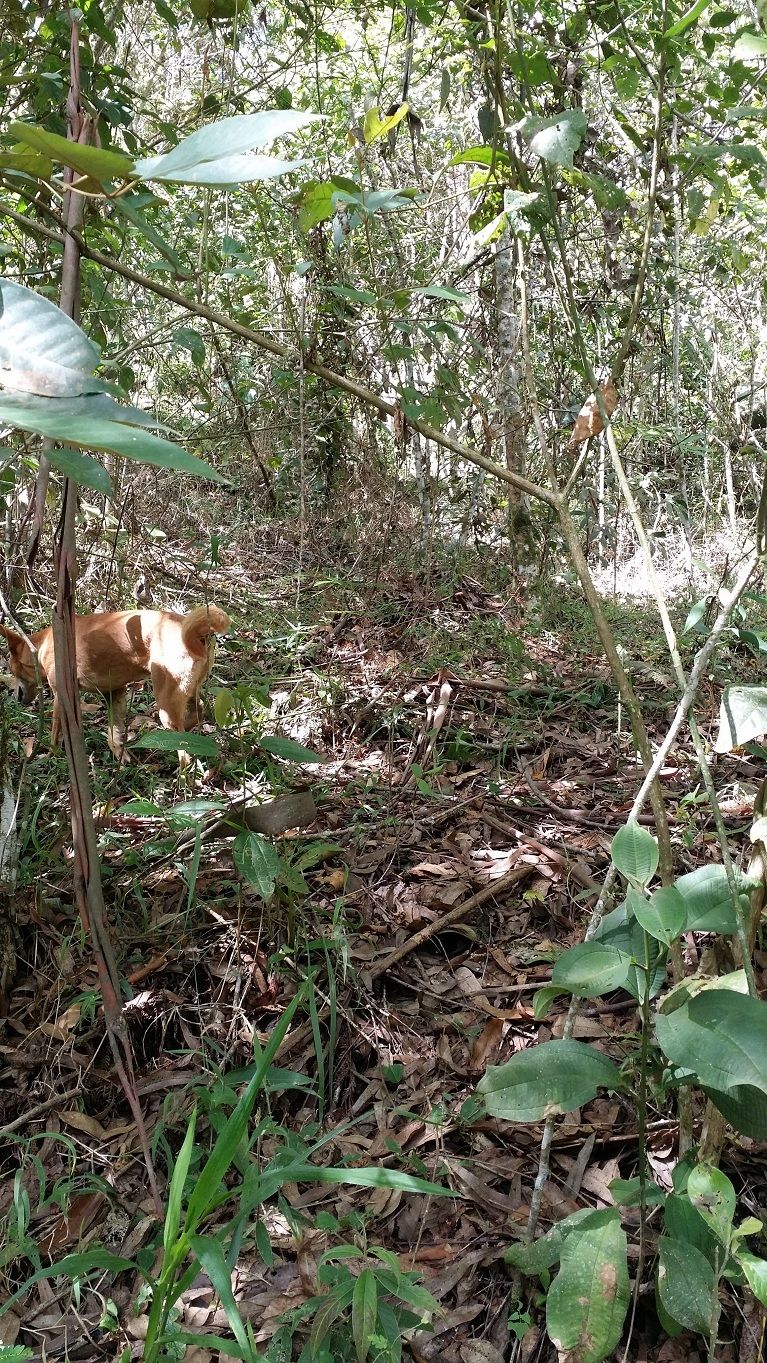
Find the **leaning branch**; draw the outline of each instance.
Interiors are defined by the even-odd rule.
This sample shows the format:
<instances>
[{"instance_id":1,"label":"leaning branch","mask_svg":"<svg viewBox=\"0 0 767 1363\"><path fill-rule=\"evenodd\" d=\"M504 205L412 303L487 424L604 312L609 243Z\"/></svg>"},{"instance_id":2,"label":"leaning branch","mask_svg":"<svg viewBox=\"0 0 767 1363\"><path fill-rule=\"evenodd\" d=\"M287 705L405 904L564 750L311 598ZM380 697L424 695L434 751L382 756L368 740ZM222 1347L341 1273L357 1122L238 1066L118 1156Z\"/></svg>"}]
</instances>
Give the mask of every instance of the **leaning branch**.
<instances>
[{"instance_id":1,"label":"leaning branch","mask_svg":"<svg viewBox=\"0 0 767 1363\"><path fill-rule=\"evenodd\" d=\"M83 256L106 269L129 280L140 287L281 358L288 360L296 356L296 350L205 305L196 301L88 246L79 233L72 233ZM408 417L407 426L440 447L477 466L525 494L558 510L561 500L559 494L514 473L502 465L427 423ZM303 368L393 419L399 410L397 406L356 381L308 358L303 359ZM0 214L14 222L24 230L60 244L64 243L67 235L34 222L0 203Z\"/></svg>"}]
</instances>

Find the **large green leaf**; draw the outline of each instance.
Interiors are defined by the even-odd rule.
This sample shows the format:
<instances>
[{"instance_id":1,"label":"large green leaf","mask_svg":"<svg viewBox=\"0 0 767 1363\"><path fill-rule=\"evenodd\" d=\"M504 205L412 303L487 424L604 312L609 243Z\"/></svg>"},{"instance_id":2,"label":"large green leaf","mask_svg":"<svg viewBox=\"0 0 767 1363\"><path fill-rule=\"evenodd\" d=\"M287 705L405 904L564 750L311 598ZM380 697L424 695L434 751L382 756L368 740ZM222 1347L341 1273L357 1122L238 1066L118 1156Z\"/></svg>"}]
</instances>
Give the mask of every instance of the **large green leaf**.
<instances>
[{"instance_id":1,"label":"large green leaf","mask_svg":"<svg viewBox=\"0 0 767 1363\"><path fill-rule=\"evenodd\" d=\"M286 172L303 163L287 162L253 153L253 147L269 145L277 137L297 130L319 119L319 115L297 110L270 110L258 114L233 116L210 124L185 138L167 154L136 160L134 173L141 178L180 183L228 184L269 178Z\"/></svg>"},{"instance_id":2,"label":"large green leaf","mask_svg":"<svg viewBox=\"0 0 767 1363\"><path fill-rule=\"evenodd\" d=\"M264 735L259 740L259 747L270 754L287 760L303 763L315 763L324 761L321 755L301 745L293 740L277 735Z\"/></svg>"},{"instance_id":3,"label":"large green leaf","mask_svg":"<svg viewBox=\"0 0 767 1363\"><path fill-rule=\"evenodd\" d=\"M667 1197L664 1209L664 1225L666 1235L671 1239L693 1245L712 1265L717 1252L721 1257L721 1246L704 1220L685 1194L671 1193Z\"/></svg>"},{"instance_id":4,"label":"large green leaf","mask_svg":"<svg viewBox=\"0 0 767 1363\"><path fill-rule=\"evenodd\" d=\"M752 31L744 31L738 37L733 46L731 54L733 60L738 61L761 60L767 55L767 37Z\"/></svg>"},{"instance_id":5,"label":"large green leaf","mask_svg":"<svg viewBox=\"0 0 767 1363\"><path fill-rule=\"evenodd\" d=\"M85 381L86 385L82 393L76 396L49 397L28 393L20 394L0 391L0 399L9 422L14 420L14 414L36 413L43 417L53 415L58 416L97 418L129 425L166 430L152 414L130 404L121 404L109 393L104 390L99 380L92 376Z\"/></svg>"},{"instance_id":6,"label":"large green leaf","mask_svg":"<svg viewBox=\"0 0 767 1363\"><path fill-rule=\"evenodd\" d=\"M625 903L604 917L592 940L605 943L631 956L636 964L631 966L624 986L633 997L639 1001L643 998L649 978L649 997L654 997L666 984L666 969L667 949L655 939L647 936L635 916L628 917Z\"/></svg>"},{"instance_id":7,"label":"large green leaf","mask_svg":"<svg viewBox=\"0 0 767 1363\"><path fill-rule=\"evenodd\" d=\"M298 198L293 201L299 204L298 220L301 231L307 233L321 222L326 221L333 217L335 210L333 196L335 192L335 187L331 181L323 182L311 182L303 187Z\"/></svg>"},{"instance_id":8,"label":"large green leaf","mask_svg":"<svg viewBox=\"0 0 767 1363\"><path fill-rule=\"evenodd\" d=\"M0 154L0 169L16 174L49 180L51 176L51 162L50 158L28 147L18 144L10 152Z\"/></svg>"},{"instance_id":9,"label":"large green leaf","mask_svg":"<svg viewBox=\"0 0 767 1363\"><path fill-rule=\"evenodd\" d=\"M510 1244L504 1252L504 1260L528 1276L540 1275L553 1266L560 1258L565 1240L583 1220L595 1215L591 1208L583 1208L558 1222L543 1236L530 1244Z\"/></svg>"},{"instance_id":10,"label":"large green leaf","mask_svg":"<svg viewBox=\"0 0 767 1363\"><path fill-rule=\"evenodd\" d=\"M133 173L131 159L121 153L71 141L61 135L49 132L35 125L22 122L15 122L10 125L9 133L23 143L48 156L52 159L100 182L117 178L130 179Z\"/></svg>"},{"instance_id":11,"label":"large green leaf","mask_svg":"<svg viewBox=\"0 0 767 1363\"><path fill-rule=\"evenodd\" d=\"M748 1085L741 1085L726 1092L722 1092L710 1087L704 1086L704 1092L726 1119L736 1130L753 1139L762 1140L767 1139L767 1095L764 1090Z\"/></svg>"},{"instance_id":12,"label":"large green leaf","mask_svg":"<svg viewBox=\"0 0 767 1363\"><path fill-rule=\"evenodd\" d=\"M652 937L668 946L685 930L687 912L684 898L675 886L661 886L647 899L638 893L631 901L633 912L638 922Z\"/></svg>"},{"instance_id":13,"label":"large green leaf","mask_svg":"<svg viewBox=\"0 0 767 1363\"><path fill-rule=\"evenodd\" d=\"M52 302L32 290L8 280L0 279L0 382L4 388L27 394L37 394L49 398L74 397L82 393L99 360L99 351L77 324Z\"/></svg>"},{"instance_id":14,"label":"large green leaf","mask_svg":"<svg viewBox=\"0 0 767 1363\"><path fill-rule=\"evenodd\" d=\"M106 470L98 461L78 450L66 448L48 448L45 453L50 464L59 471L82 486L90 487L105 496L110 496L112 489L111 480Z\"/></svg>"},{"instance_id":15,"label":"large green leaf","mask_svg":"<svg viewBox=\"0 0 767 1363\"><path fill-rule=\"evenodd\" d=\"M596 941L586 941L566 951L555 964L552 974L552 984L568 990L578 997L597 997L621 987L625 987L632 962L631 956L611 945Z\"/></svg>"},{"instance_id":16,"label":"large green leaf","mask_svg":"<svg viewBox=\"0 0 767 1363\"><path fill-rule=\"evenodd\" d=\"M564 1353L571 1350L580 1363L602 1363L619 1342L630 1297L627 1263L627 1238L615 1209L592 1214L568 1236L563 1247L559 1272L549 1290L546 1305L547 1332L558 1351Z\"/></svg>"},{"instance_id":17,"label":"large green leaf","mask_svg":"<svg viewBox=\"0 0 767 1363\"><path fill-rule=\"evenodd\" d=\"M686 1191L691 1203L724 1247L729 1247L736 1206L736 1196L734 1187L728 1177L720 1170L711 1166L700 1165L690 1172Z\"/></svg>"},{"instance_id":18,"label":"large green leaf","mask_svg":"<svg viewBox=\"0 0 767 1363\"><path fill-rule=\"evenodd\" d=\"M726 1117L744 1133L759 1139L767 1135L767 1002L726 990L707 990L668 1016L658 1015L656 1019L656 1034L661 1047L671 1063L688 1073L692 1072Z\"/></svg>"},{"instance_id":19,"label":"large green leaf","mask_svg":"<svg viewBox=\"0 0 767 1363\"><path fill-rule=\"evenodd\" d=\"M658 1291L661 1302L672 1319L687 1328L708 1335L713 1316L716 1286L713 1268L705 1257L693 1245L661 1236L659 1243Z\"/></svg>"},{"instance_id":20,"label":"large green leaf","mask_svg":"<svg viewBox=\"0 0 767 1363\"><path fill-rule=\"evenodd\" d=\"M517 1054L502 1066L489 1066L478 1086L490 1114L510 1121L532 1122L571 1111L594 1097L600 1088L619 1089L624 1087L624 1082L616 1066L604 1055L581 1042L573 1040L556 1040L539 1044Z\"/></svg>"},{"instance_id":21,"label":"large green leaf","mask_svg":"<svg viewBox=\"0 0 767 1363\"><path fill-rule=\"evenodd\" d=\"M617 869L629 880L645 886L652 878L658 868L659 856L657 841L648 831L632 820L619 829L612 841L611 854Z\"/></svg>"},{"instance_id":22,"label":"large green leaf","mask_svg":"<svg viewBox=\"0 0 767 1363\"><path fill-rule=\"evenodd\" d=\"M511 163L508 154L502 149L484 145L479 145L468 148L454 156L448 164L452 166L466 163L487 166L496 165L508 168Z\"/></svg>"},{"instance_id":23,"label":"large green leaf","mask_svg":"<svg viewBox=\"0 0 767 1363\"><path fill-rule=\"evenodd\" d=\"M69 415L58 408L59 399L51 399L42 411L39 404L27 404L0 391L0 420L18 428L55 440L103 452L114 452L142 463L174 469L218 482L227 482L225 478L203 461L182 448L149 432L124 423L85 415Z\"/></svg>"},{"instance_id":24,"label":"large green leaf","mask_svg":"<svg viewBox=\"0 0 767 1363\"><path fill-rule=\"evenodd\" d=\"M725 868L719 863L709 863L678 878L676 888L684 900L686 912L686 930L700 932L714 931L724 935L737 932L736 912ZM734 869L735 885L740 894L744 894L753 884L742 871Z\"/></svg>"},{"instance_id":25,"label":"large green leaf","mask_svg":"<svg viewBox=\"0 0 767 1363\"><path fill-rule=\"evenodd\" d=\"M181 732L170 730L153 730L144 734L131 745L132 748L143 748L171 752L183 751L195 756L207 758L217 758L218 750L215 740L209 735L199 733Z\"/></svg>"},{"instance_id":26,"label":"large green leaf","mask_svg":"<svg viewBox=\"0 0 767 1363\"><path fill-rule=\"evenodd\" d=\"M756 1256L750 1251L746 1249L739 1249L737 1256L737 1260L744 1273L749 1286L754 1295L763 1306L767 1306L767 1262L762 1258Z\"/></svg>"},{"instance_id":27,"label":"large green leaf","mask_svg":"<svg viewBox=\"0 0 767 1363\"><path fill-rule=\"evenodd\" d=\"M528 116L514 126L537 156L551 164L571 168L573 164L573 155L579 146L588 126L585 114L580 109L570 109L549 117Z\"/></svg>"}]
</instances>

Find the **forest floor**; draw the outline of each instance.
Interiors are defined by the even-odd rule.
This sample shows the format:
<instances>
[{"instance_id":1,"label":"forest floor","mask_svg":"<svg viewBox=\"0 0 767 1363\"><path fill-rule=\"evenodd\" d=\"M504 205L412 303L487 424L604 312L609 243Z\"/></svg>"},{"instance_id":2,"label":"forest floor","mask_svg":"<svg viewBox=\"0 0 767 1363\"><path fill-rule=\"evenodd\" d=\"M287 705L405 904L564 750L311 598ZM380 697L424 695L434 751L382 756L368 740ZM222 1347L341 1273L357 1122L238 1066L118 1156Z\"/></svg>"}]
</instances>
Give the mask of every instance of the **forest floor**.
<instances>
[{"instance_id":1,"label":"forest floor","mask_svg":"<svg viewBox=\"0 0 767 1363\"><path fill-rule=\"evenodd\" d=\"M488 1118L476 1094L484 1070L532 1043L562 1034L566 997L537 1022L532 1004L562 950L581 940L640 779L629 730L584 610L565 586L534 612L464 572L416 578L382 567L374 587L302 564L300 594L276 547L255 569L175 574L171 554L155 551L156 604L195 604L205 592L231 613L235 629L220 648L210 689L221 724L209 724L220 754L179 776L173 754L139 749L131 766L117 767L106 748L101 704L88 697L85 712L109 922L128 993L124 1013L135 1059L137 1086L161 1186L165 1191L193 1109L198 1119L188 1178L197 1177L264 1045L303 980L302 1002L257 1102L259 1169L275 1178L241 1201L211 1210L205 1229L235 1247L226 1278L261 1351L289 1359L312 1330L316 1359L322 1359L318 1275L339 1311L326 1313L326 1358L352 1359L350 1262L386 1269L407 1300L416 1274L441 1310L405 1347L416 1361L503 1363L514 1340L519 1363L554 1360L535 1289L512 1281L503 1253L527 1225L543 1127ZM21 790L23 852L16 905L18 966L0 1033L1 1296L11 1296L38 1268L101 1249L121 1257L72 1292L72 1277L98 1260L71 1260L68 1273L40 1277L0 1319L0 1343L26 1345L39 1357L85 1360L140 1356L149 1323L140 1273L157 1271L161 1242L137 1134L105 1040L96 967L74 911L65 771L62 758L32 747L35 717L12 706L4 726ZM579 1208L612 1206L611 1181L637 1172L637 1112L632 1093L599 1097L556 1125L538 1232ZM661 772L680 873L720 854L692 752L681 744ZM659 632L643 609L612 607L613 626L628 652L653 740L664 735L676 699ZM226 1357L230 1318L211 1270L179 1285L174 1319L180 1353L195 1363ZM269 840L280 856L269 901L233 857L231 830L215 826L224 808L251 809L276 800L276 823L298 821ZM754 798L764 767L757 754L718 757L713 769L734 856L746 848ZM634 1000L610 995L582 1006L574 1031L623 1064L637 1052L638 1024ZM402 1188L279 1178L288 1151L322 1167L384 1168L440 1183L452 1196L408 1195ZM651 1298L641 1295L626 1358L659 1363L705 1359L705 1343L689 1333L671 1341L658 1330ZM733 1135L724 1162L745 1211L758 1211L766 1148ZM648 1155L656 1181L669 1188L678 1134L673 1110L658 1091L648 1117ZM707 739L715 733L723 674L706 680L698 714ZM718 1360L738 1363L737 1322L726 1302ZM318 762L286 761L269 737L287 738L318 754ZM227 1177L233 1189L249 1167L239 1142ZM135 695L136 727L147 725L149 690ZM767 985L767 952L756 951L757 979Z\"/></svg>"}]
</instances>

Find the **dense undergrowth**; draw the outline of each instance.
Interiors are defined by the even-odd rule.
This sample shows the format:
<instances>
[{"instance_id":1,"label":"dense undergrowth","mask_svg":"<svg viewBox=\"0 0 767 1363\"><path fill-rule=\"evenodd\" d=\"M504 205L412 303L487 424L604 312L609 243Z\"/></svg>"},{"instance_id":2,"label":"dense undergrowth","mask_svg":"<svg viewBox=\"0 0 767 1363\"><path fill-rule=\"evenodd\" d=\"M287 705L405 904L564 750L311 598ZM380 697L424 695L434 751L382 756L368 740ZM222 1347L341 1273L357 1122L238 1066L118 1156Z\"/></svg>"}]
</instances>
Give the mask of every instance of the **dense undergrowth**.
<instances>
[{"instance_id":1,"label":"dense undergrowth","mask_svg":"<svg viewBox=\"0 0 767 1363\"><path fill-rule=\"evenodd\" d=\"M509 1284L503 1251L524 1230L536 1167L536 1130L484 1116L476 1085L487 1064L558 1032L556 1015L537 1021L531 1002L563 949L577 943L638 778L635 755L585 607L565 584L522 600L487 558L433 564L428 574L392 557L373 585L353 568L329 572L272 527L263 532L260 559L231 544L152 542L128 559L155 603L180 608L211 598L233 617L210 681L205 730L216 751L180 773L173 754L135 747L133 762L118 768L106 749L103 702L86 697L84 717L109 921L125 986L125 1015L166 1213L155 1222L131 1124L104 1049L100 999L88 941L73 915L66 785L62 755L35 744L36 716L3 698L3 742L19 809L16 968L6 1025L2 1276L20 1341L44 1340L76 1357L127 1356L143 1338L146 1358L302 1355L304 1359L398 1358L404 1334L415 1357L462 1357L473 1338L500 1359L511 1329L530 1349L540 1333L535 1297ZM559 1124L541 1215L544 1229L572 1210L610 1206L609 1180L637 1174L635 1097L630 1090L597 1098ZM649 607L608 601L610 624L634 667L649 723L663 722L673 696L665 688L661 646ZM681 749L666 780L680 873L715 856L710 820L688 754ZM577 1034L626 1065L637 1046L632 1004L610 996L586 1006ZM758 765L745 756L721 759L718 772L733 847L743 842ZM653 1087L649 1115L650 1166L664 1188L674 1119L667 1093ZM309 793L310 811L276 833L250 833L241 812ZM627 1356L669 1359L654 1313L640 1300ZM755 1147L732 1144L725 1161L742 1206L754 1206ZM735 637L716 665L730 676L753 672L753 652ZM477 894L486 898L478 916L431 933L442 917ZM153 728L148 690L133 696L132 739ZM380 973L377 966L425 927L424 946ZM87 603L102 605L100 574L89 574ZM702 696L711 723L719 692L711 681ZM726 1302L719 1358L731 1358ZM689 602L673 608L681 628Z\"/></svg>"}]
</instances>

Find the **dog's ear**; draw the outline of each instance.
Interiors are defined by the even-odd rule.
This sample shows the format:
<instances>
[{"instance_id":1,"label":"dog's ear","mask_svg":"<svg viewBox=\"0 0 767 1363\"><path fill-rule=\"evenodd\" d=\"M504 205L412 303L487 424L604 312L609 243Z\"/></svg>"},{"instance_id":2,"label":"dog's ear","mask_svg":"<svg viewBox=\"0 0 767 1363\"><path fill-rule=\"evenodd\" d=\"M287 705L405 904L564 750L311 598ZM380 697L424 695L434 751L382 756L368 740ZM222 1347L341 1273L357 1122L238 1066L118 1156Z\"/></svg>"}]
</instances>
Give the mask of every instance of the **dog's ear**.
<instances>
[{"instance_id":1,"label":"dog's ear","mask_svg":"<svg viewBox=\"0 0 767 1363\"><path fill-rule=\"evenodd\" d=\"M15 631L7 628L0 624L0 633L5 639L12 657L18 655L25 647L24 641L20 635Z\"/></svg>"}]
</instances>

